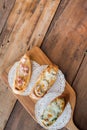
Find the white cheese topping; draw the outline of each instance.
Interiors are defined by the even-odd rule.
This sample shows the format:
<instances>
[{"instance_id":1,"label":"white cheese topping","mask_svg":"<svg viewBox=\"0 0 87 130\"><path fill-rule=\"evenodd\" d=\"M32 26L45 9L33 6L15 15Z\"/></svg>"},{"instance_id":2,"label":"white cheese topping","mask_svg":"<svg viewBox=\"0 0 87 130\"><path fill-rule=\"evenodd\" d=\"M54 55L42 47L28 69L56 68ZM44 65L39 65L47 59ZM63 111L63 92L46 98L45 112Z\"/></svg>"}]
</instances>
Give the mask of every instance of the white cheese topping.
<instances>
[{"instance_id":1,"label":"white cheese topping","mask_svg":"<svg viewBox=\"0 0 87 130\"><path fill-rule=\"evenodd\" d=\"M47 80L50 82L53 78L53 80L56 79L56 75L55 75L51 72L56 72L54 71L50 72L46 71L45 74L46 81Z\"/></svg>"}]
</instances>

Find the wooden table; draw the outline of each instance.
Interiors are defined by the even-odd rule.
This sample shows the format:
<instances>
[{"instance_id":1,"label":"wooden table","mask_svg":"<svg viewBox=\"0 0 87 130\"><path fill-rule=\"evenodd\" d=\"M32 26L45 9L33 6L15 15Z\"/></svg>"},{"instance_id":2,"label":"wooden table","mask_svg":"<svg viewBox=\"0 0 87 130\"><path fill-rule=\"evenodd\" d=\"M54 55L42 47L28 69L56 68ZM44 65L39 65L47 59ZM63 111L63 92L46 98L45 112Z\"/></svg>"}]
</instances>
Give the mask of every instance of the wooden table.
<instances>
[{"instance_id":1,"label":"wooden table","mask_svg":"<svg viewBox=\"0 0 87 130\"><path fill-rule=\"evenodd\" d=\"M54 63L58 65L65 75L67 80L73 87L77 94L77 101L74 116L74 121L78 128L82 130L87 130L87 1L85 0L75 0L77 1L69 0L61 0L61 1L57 9L55 16L53 17L49 20L53 19L49 27L48 25L50 24L44 24L45 21L43 21L43 25L39 20L39 23L33 23L32 24L33 20L31 20L31 26L29 27L30 31L27 36L23 37L23 35L18 37L16 41L15 42L16 36L20 35L19 34L18 31L23 24L24 20L25 19L30 17L27 15L21 15L21 11L22 12L27 9L27 4L24 8L23 4L23 0L17 0L16 4L14 9L14 2L15 0L10 0L12 1L7 0L7 7L9 7L5 13L2 10L3 16L4 17L0 17L1 21L0 22L0 33L1 31L0 40L1 44L0 53L1 58L0 63L0 70L3 71L12 61L13 63L11 55L14 57L13 59L14 61L18 58L17 56L15 60L15 55L13 48L15 48L15 52L18 46L20 50L18 54L19 58L26 50L26 49L30 48L38 43L41 45L41 48ZM35 130L33 129L43 130L30 116L21 105L18 101L17 101L9 119L6 125L5 130ZM39 29L39 25L42 25L43 30ZM9 14L10 11L11 13L7 22L6 21ZM9 61L8 64L5 64L5 61ZM3 8L7 8L5 4ZM32 9L32 13L34 13L34 9ZM15 8L17 8L16 12L15 14ZM37 0L33 0L36 2L37 4ZM46 3L44 1L44 7ZM51 15L50 13L49 17L49 19ZM22 44L24 42L27 44ZM9 56L7 60L7 58L8 54ZM38 36L37 33L37 29L38 31ZM22 38L23 39L18 39L18 38ZM39 19L39 15L38 13L38 17ZM19 5L20 2L20 7Z\"/></svg>"}]
</instances>

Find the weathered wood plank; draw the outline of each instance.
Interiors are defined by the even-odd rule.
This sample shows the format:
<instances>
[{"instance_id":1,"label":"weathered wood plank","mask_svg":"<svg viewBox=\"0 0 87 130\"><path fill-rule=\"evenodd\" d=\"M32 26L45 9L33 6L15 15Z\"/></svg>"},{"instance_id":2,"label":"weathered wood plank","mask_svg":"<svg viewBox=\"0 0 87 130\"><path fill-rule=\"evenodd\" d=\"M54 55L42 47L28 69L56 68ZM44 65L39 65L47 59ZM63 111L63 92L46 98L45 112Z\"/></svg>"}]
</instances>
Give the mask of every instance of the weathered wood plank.
<instances>
[{"instance_id":1,"label":"weathered wood plank","mask_svg":"<svg viewBox=\"0 0 87 130\"><path fill-rule=\"evenodd\" d=\"M3 82L1 78L0 79L0 130L3 130L4 129L4 125L5 126L11 111L12 111L13 108L16 100L15 98ZM1 34L2 36L3 29L4 27L10 12L14 4L15 0L9 0L11 1L7 0L0 0L0 46L1 44L1 40L4 40L3 39L3 38L1 39ZM8 101L7 99L8 96Z\"/></svg>"},{"instance_id":2,"label":"weathered wood plank","mask_svg":"<svg viewBox=\"0 0 87 130\"><path fill-rule=\"evenodd\" d=\"M3 28L6 22L10 12L14 4L15 0L9 0L11 1L7 0L0 0L0 35L1 33Z\"/></svg>"},{"instance_id":3,"label":"weathered wood plank","mask_svg":"<svg viewBox=\"0 0 87 130\"><path fill-rule=\"evenodd\" d=\"M12 10L9 17L3 30L0 36L0 45L1 43L3 47L5 43L6 44L8 40L9 36L13 29L16 23L19 18L19 16L20 16L22 12L24 12L23 8L24 2L24 0L16 0L16 1Z\"/></svg>"},{"instance_id":4,"label":"weathered wood plank","mask_svg":"<svg viewBox=\"0 0 87 130\"><path fill-rule=\"evenodd\" d=\"M57 21L65 9L66 8L67 8L68 3L69 5L70 0L61 0L57 10L55 14L55 16L52 21L48 30L45 36L45 40L46 39L53 28L53 27L56 22L56 19Z\"/></svg>"},{"instance_id":5,"label":"weathered wood plank","mask_svg":"<svg viewBox=\"0 0 87 130\"><path fill-rule=\"evenodd\" d=\"M20 21L19 20L22 15L23 17L23 15L27 8L26 9L27 4L30 8L32 1L32 0L28 2L27 2L24 0L16 0L14 7L12 10L12 11L5 26L5 28L4 28L2 33L0 37L0 45L1 43L0 52L0 60L2 61L4 55L9 46L9 38L12 31L15 26L16 22L18 22L18 20L21 25Z\"/></svg>"},{"instance_id":6,"label":"weathered wood plank","mask_svg":"<svg viewBox=\"0 0 87 130\"><path fill-rule=\"evenodd\" d=\"M41 39L43 39L46 32L50 24L56 10L58 6L59 2L59 0L51 0L50 2L45 0L40 0L40 1L37 7L35 6L32 10L30 7L30 11L25 10L25 12L22 18L21 16L20 18L14 27L14 28L9 38L7 44L8 42L9 46L7 50L5 50L5 54L4 55L3 60L1 63L0 61L1 71L3 71L5 67L9 65L16 60L17 60L17 58L24 54L27 49L29 45L28 44L30 39L30 37L32 41L31 35L32 36L34 30L36 27L38 32L39 28L42 28L42 23L43 23L43 28L46 28L43 31L43 36L41 36ZM45 21L47 22L43 22L45 20L45 15L46 15L50 19ZM37 44L40 46L42 41L40 40L39 44L38 42ZM46 10L46 9L49 10L49 13L47 13ZM39 35L42 34L42 30L40 33L39 31ZM17 57L15 57L15 55L17 52ZM28 1L27 4L25 3L27 6L28 8ZM38 26L39 24L40 22L40 26ZM44 20L42 21L42 18ZM8 57L8 61L7 58L7 56ZM6 64L3 63L6 62ZM19 22L22 21L21 23ZM38 36L37 39L39 38ZM48 14L47 15L46 14L46 13ZM10 55L9 53L10 51ZM9 58L8 56L9 55Z\"/></svg>"},{"instance_id":7,"label":"weathered wood plank","mask_svg":"<svg viewBox=\"0 0 87 130\"><path fill-rule=\"evenodd\" d=\"M82 59L84 55L84 53L87 48L87 9L86 11L87 5L87 1L81 0L82 1L76 0L74 3L73 0L70 0L63 12L58 18L58 20L56 16L55 16L56 18L54 26L51 30L49 29L50 33L49 31L48 37L46 37L43 43L42 47L43 51L47 54L50 59L57 64L58 64L63 71L66 76L69 83L72 83L74 78L76 74Z\"/></svg>"},{"instance_id":8,"label":"weathered wood plank","mask_svg":"<svg viewBox=\"0 0 87 130\"><path fill-rule=\"evenodd\" d=\"M37 124L25 110L19 102L17 102L12 113L10 118L9 123L8 122L5 128L5 130L36 130L34 129L39 130L45 130L41 127L39 127L41 126Z\"/></svg>"},{"instance_id":9,"label":"weathered wood plank","mask_svg":"<svg viewBox=\"0 0 87 130\"><path fill-rule=\"evenodd\" d=\"M75 111L74 116L75 114L74 119L75 121L77 125L77 127L78 125L81 130L86 130L87 128L87 55L86 55L80 68L75 80L74 81L73 86L77 94L77 102ZM80 122L79 120L80 118Z\"/></svg>"},{"instance_id":10,"label":"weathered wood plank","mask_svg":"<svg viewBox=\"0 0 87 130\"><path fill-rule=\"evenodd\" d=\"M0 64L2 65L1 70L5 68L4 66L3 68L3 65L7 58L6 58L9 54L9 50L11 51L10 54L10 56L7 62L7 64L11 65L10 64L16 59L17 61L17 58L25 52L27 48L27 44L28 40L32 34L34 29L36 26L38 20L42 12L46 2L46 0L41 0L39 4L38 3L38 7L34 9L34 12L29 11L31 12L29 12L25 11L25 15L22 16L25 17L26 13L27 13L26 19L25 20L22 24L21 26L19 23L19 28L20 29L16 30L18 23L16 24L9 38L9 46L7 50L5 50L5 51L2 63ZM15 55L17 52L17 57L15 57ZM26 1L27 3L27 0Z\"/></svg>"},{"instance_id":11,"label":"weathered wood plank","mask_svg":"<svg viewBox=\"0 0 87 130\"><path fill-rule=\"evenodd\" d=\"M60 0L56 0L55 3L53 0L49 0L51 1L48 1L43 11L43 13L42 13L37 25L35 29L29 42L29 43L31 49L33 45L34 47L35 45L40 46L43 40L49 26L49 21L51 21L57 9L58 5L60 2Z\"/></svg>"},{"instance_id":12,"label":"weathered wood plank","mask_svg":"<svg viewBox=\"0 0 87 130\"><path fill-rule=\"evenodd\" d=\"M13 95L9 89L10 88L7 88L5 83L3 82L1 78L0 79L0 130L3 130L5 125L6 125L6 123L8 119L8 117L9 117L12 110L16 101L16 99Z\"/></svg>"}]
</instances>

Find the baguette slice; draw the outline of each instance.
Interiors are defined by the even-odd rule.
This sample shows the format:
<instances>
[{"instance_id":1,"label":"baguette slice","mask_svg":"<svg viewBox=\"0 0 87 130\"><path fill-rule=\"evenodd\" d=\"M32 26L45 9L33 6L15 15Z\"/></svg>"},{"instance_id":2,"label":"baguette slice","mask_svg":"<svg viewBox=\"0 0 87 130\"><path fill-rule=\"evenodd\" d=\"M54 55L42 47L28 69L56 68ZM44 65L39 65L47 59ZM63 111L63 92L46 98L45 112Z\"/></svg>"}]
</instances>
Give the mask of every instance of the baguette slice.
<instances>
[{"instance_id":1,"label":"baguette slice","mask_svg":"<svg viewBox=\"0 0 87 130\"><path fill-rule=\"evenodd\" d=\"M44 70L43 71L38 78L38 80L36 82L35 86L33 88L33 92L32 90L31 95L33 95L34 97L34 95L38 98L40 98L44 96L45 94L51 87L55 82L57 78L58 68L56 65L48 65L48 67Z\"/></svg>"},{"instance_id":2,"label":"baguette slice","mask_svg":"<svg viewBox=\"0 0 87 130\"><path fill-rule=\"evenodd\" d=\"M37 120L38 123L44 128L48 130L53 130L62 129L69 121L71 117L72 111L71 106L69 102L70 95L69 94L69 93L64 92L61 96L60 93L52 92L50 93L48 93L43 97L39 100L37 102L35 105L35 116Z\"/></svg>"},{"instance_id":3,"label":"baguette slice","mask_svg":"<svg viewBox=\"0 0 87 130\"><path fill-rule=\"evenodd\" d=\"M14 79L13 90L16 94L20 94L21 92L25 91L25 90L27 87L31 77L31 62L29 57L25 54L20 60L16 70L15 78Z\"/></svg>"},{"instance_id":4,"label":"baguette slice","mask_svg":"<svg viewBox=\"0 0 87 130\"><path fill-rule=\"evenodd\" d=\"M55 124L55 122L62 113L63 112L66 105L69 99L69 95L67 94L63 94L57 97L53 100L50 102L48 106L47 105L45 111L44 109L42 116L41 114L41 118L43 125L47 127L52 125L54 122Z\"/></svg>"}]
</instances>

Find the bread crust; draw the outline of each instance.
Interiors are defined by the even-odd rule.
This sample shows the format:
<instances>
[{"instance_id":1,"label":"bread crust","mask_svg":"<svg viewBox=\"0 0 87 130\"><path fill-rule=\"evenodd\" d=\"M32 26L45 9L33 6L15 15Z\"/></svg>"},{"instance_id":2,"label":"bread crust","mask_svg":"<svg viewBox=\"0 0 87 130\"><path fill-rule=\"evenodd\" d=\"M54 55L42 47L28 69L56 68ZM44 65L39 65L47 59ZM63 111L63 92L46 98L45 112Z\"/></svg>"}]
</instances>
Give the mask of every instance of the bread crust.
<instances>
[{"instance_id":1,"label":"bread crust","mask_svg":"<svg viewBox=\"0 0 87 130\"><path fill-rule=\"evenodd\" d=\"M43 128L48 129L53 129L51 130L56 129L62 129L65 125L66 127L66 125L69 121L71 117L72 111L71 106L69 102L70 95L68 94L70 93L64 92L60 95L60 93L53 92L49 92L51 93L48 93L36 103L35 108L35 116L37 120L37 121ZM55 105L52 105L49 107L50 104L53 103L54 100L58 98L59 99L60 99L64 98L64 103L65 101L64 105L65 104L63 108L62 106L62 111L59 115L59 117L58 115L55 120L55 117L53 117L55 121L52 122L54 123L47 125L45 125L43 121L43 119L48 117L50 116L47 116L43 117L43 114L47 115L46 112L47 114L46 110L47 110L49 115L50 113L48 112L53 112L49 110L53 110L50 108L52 107L54 111L58 109L54 109L55 107ZM49 121L52 121L50 120L45 120L50 123ZM48 106L48 110L47 108ZM47 122L46 124L48 124Z\"/></svg>"},{"instance_id":2,"label":"bread crust","mask_svg":"<svg viewBox=\"0 0 87 130\"><path fill-rule=\"evenodd\" d=\"M51 105L51 103L56 102L60 102L60 104L61 108L60 106L61 110L60 112L57 116L57 119L55 121L56 121L62 113L64 110L66 104L65 100L63 96L61 97L62 96L58 97L57 97L48 104ZM54 122L53 120L53 122L48 121L50 117L49 116L47 122L49 125L47 126L51 126ZM45 123L46 123L46 120L42 120L43 125L45 125L47 127ZM46 107L48 107L47 105ZM44 109L44 111L45 111L45 110ZM43 113L44 115L44 112ZM51 114L51 113L50 112L50 114ZM45 122L44 123L44 121L45 121Z\"/></svg>"},{"instance_id":3,"label":"bread crust","mask_svg":"<svg viewBox=\"0 0 87 130\"><path fill-rule=\"evenodd\" d=\"M30 56L29 58L26 54L20 59L19 64L16 70L16 73L14 79L13 91L17 94L19 94L23 92L24 92L27 87L31 77L31 65ZM20 86L21 81L22 83Z\"/></svg>"},{"instance_id":4,"label":"bread crust","mask_svg":"<svg viewBox=\"0 0 87 130\"><path fill-rule=\"evenodd\" d=\"M34 100L37 100L44 96L51 87L55 82L57 77L58 70L58 66L57 66L53 64L52 65L48 65L48 67L44 70L43 71L38 78L38 80L37 80L35 85L32 90L30 96L32 98L34 98ZM45 75L46 75L46 71L47 72L52 74L53 73L53 75L55 78L52 77L50 81L49 81ZM44 84L41 84L42 81L44 81L44 83L48 86L45 88ZM38 86L41 85L41 87L37 88L37 86ZM42 89L42 91L41 93L39 89ZM52 71L53 69L53 72Z\"/></svg>"}]
</instances>

